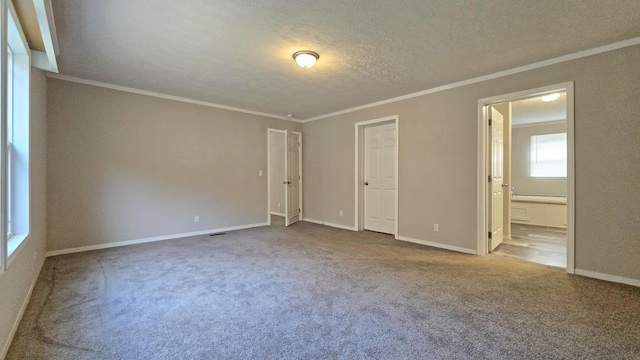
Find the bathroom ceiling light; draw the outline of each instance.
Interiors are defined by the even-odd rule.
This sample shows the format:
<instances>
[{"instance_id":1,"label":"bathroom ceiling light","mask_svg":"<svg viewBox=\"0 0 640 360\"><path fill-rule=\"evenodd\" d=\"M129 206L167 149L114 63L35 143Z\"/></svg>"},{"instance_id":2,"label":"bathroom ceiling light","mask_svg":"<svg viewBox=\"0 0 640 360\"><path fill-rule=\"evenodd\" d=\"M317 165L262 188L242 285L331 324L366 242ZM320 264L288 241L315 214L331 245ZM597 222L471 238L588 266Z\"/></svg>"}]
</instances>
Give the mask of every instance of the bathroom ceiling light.
<instances>
[{"instance_id":1,"label":"bathroom ceiling light","mask_svg":"<svg viewBox=\"0 0 640 360\"><path fill-rule=\"evenodd\" d=\"M553 93L551 94L545 95L541 97L543 101L548 102L557 100L560 96L560 94L558 93Z\"/></svg>"},{"instance_id":2,"label":"bathroom ceiling light","mask_svg":"<svg viewBox=\"0 0 640 360\"><path fill-rule=\"evenodd\" d=\"M312 67L319 58L319 54L315 52L307 50L301 50L303 51L298 51L293 54L293 57L298 65L304 68L308 68Z\"/></svg>"}]
</instances>

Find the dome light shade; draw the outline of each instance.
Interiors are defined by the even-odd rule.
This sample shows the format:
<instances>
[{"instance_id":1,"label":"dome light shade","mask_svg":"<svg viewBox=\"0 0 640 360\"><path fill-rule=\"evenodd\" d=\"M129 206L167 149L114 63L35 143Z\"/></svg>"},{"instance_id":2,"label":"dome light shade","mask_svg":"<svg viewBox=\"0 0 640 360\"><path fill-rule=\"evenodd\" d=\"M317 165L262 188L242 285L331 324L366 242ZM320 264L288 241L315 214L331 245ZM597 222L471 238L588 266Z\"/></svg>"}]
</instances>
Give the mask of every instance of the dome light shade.
<instances>
[{"instance_id":1,"label":"dome light shade","mask_svg":"<svg viewBox=\"0 0 640 360\"><path fill-rule=\"evenodd\" d=\"M293 57L298 65L304 68L309 68L313 66L319 57L319 55L315 52L307 50L301 50L303 51L298 51L293 54Z\"/></svg>"}]
</instances>

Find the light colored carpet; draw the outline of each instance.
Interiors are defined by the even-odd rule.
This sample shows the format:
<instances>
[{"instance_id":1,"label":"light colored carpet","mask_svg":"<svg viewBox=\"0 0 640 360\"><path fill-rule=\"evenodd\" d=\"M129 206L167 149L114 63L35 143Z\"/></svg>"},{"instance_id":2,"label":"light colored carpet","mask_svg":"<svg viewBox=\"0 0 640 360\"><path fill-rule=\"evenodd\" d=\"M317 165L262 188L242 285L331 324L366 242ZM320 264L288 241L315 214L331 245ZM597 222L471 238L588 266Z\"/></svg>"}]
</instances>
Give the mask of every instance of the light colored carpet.
<instances>
[{"instance_id":1,"label":"light colored carpet","mask_svg":"<svg viewBox=\"0 0 640 360\"><path fill-rule=\"evenodd\" d=\"M390 236L367 232L356 233L308 223L299 223L289 228L277 226L237 231L214 237L204 236L48 258L8 355L8 359L351 359L367 358L386 359L640 359L640 288L569 275L558 269L494 258L467 255L396 241Z\"/></svg>"}]
</instances>

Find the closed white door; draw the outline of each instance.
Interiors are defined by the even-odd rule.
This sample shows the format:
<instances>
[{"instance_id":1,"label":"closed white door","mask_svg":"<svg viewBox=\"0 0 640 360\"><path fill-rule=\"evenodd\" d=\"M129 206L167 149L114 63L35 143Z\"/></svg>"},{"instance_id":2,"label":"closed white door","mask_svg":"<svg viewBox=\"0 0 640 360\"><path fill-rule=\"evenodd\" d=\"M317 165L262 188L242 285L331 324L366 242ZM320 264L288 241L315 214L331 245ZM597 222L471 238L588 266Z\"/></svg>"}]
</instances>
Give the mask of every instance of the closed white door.
<instances>
[{"instance_id":1,"label":"closed white door","mask_svg":"<svg viewBox=\"0 0 640 360\"><path fill-rule=\"evenodd\" d=\"M301 208L301 134L296 132L287 131L285 131L286 139L285 165L286 170L285 174L286 180L282 183L285 187L285 226L288 226L300 220Z\"/></svg>"},{"instance_id":2,"label":"closed white door","mask_svg":"<svg viewBox=\"0 0 640 360\"><path fill-rule=\"evenodd\" d=\"M396 183L395 174L396 146L396 130L395 123L364 128L364 135L364 229L385 233L394 234L395 230Z\"/></svg>"},{"instance_id":3,"label":"closed white door","mask_svg":"<svg viewBox=\"0 0 640 360\"><path fill-rule=\"evenodd\" d=\"M490 106L490 123L491 145L491 172L490 176L491 200L491 220L489 226L489 251L493 251L503 240L503 233L504 221L503 214L504 186L503 182L504 154L504 123L502 114Z\"/></svg>"}]
</instances>

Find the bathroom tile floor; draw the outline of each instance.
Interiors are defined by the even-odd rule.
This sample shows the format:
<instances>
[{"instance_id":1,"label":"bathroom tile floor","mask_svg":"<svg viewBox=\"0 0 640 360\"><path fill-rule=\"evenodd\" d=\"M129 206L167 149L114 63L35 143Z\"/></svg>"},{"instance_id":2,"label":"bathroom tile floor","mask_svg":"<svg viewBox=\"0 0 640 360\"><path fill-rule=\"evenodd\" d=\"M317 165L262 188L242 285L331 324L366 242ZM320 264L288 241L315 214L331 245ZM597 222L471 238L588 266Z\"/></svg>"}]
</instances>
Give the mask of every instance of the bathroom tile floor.
<instances>
[{"instance_id":1,"label":"bathroom tile floor","mask_svg":"<svg viewBox=\"0 0 640 360\"><path fill-rule=\"evenodd\" d=\"M567 239L566 230L562 229L511 223L511 239L504 239L502 243L491 253L500 256L530 262L557 267L566 268L566 259Z\"/></svg>"}]
</instances>

